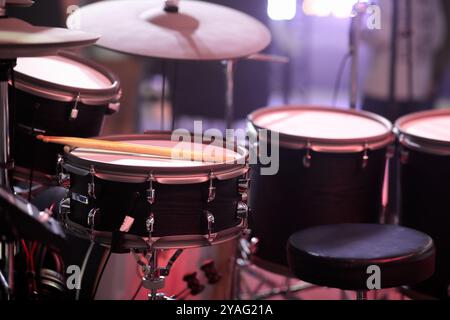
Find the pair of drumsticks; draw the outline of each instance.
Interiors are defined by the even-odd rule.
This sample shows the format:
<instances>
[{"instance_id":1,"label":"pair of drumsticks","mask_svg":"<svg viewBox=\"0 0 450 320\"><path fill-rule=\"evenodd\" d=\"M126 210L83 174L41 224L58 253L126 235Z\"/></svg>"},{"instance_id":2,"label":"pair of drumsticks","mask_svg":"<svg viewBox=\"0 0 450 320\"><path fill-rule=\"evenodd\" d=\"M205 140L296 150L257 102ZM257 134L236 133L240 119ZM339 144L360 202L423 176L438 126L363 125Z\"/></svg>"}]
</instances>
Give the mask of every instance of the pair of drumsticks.
<instances>
[{"instance_id":1,"label":"pair of drumsticks","mask_svg":"<svg viewBox=\"0 0 450 320\"><path fill-rule=\"evenodd\" d=\"M167 147L145 145L123 142L81 138L71 137L63 137L38 135L37 139L47 143L52 143L70 146L76 148L84 148L89 149L104 150L123 153L144 155L156 157L172 158L177 150ZM217 155L190 150L182 149L183 155L182 159L185 160L211 162L225 162L234 161L236 158L226 155L225 151Z\"/></svg>"}]
</instances>

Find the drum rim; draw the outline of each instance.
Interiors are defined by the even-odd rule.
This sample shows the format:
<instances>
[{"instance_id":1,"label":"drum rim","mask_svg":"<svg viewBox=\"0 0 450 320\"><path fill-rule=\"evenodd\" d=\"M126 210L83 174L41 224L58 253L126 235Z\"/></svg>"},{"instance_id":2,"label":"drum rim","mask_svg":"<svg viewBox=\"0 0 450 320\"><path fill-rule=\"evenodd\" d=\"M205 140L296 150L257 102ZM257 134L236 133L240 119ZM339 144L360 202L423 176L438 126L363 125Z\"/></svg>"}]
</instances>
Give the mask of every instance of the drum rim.
<instances>
[{"instance_id":1,"label":"drum rim","mask_svg":"<svg viewBox=\"0 0 450 320\"><path fill-rule=\"evenodd\" d=\"M100 89L88 89L54 83L30 76L15 70L15 85L17 89L22 90L30 94L56 101L69 102L75 101L79 95L79 101L87 105L101 105L107 103L118 103L121 97L121 87L119 78L104 66L76 54L66 51L62 51L57 54L49 56L37 57L33 58L47 58L57 56L82 64L100 73L110 80L111 83L109 87ZM116 112L117 106L110 110Z\"/></svg>"},{"instance_id":2,"label":"drum rim","mask_svg":"<svg viewBox=\"0 0 450 320\"><path fill-rule=\"evenodd\" d=\"M247 118L247 122L257 130L265 129L271 132L278 132L280 139L280 145L295 149L305 149L309 143L311 148L316 151L331 152L359 152L365 149L378 149L386 146L394 141L395 137L393 133L393 124L385 118L379 115L367 111L343 109L335 108L330 106L310 105L287 105L278 107L267 107L259 109L251 113ZM373 120L381 124L386 127L386 133L367 137L347 139L316 138L282 133L262 127L256 124L255 121L261 115L277 110L282 111L296 110L313 111L325 111L343 114L349 114L358 116ZM344 148L346 146L349 148Z\"/></svg>"},{"instance_id":3,"label":"drum rim","mask_svg":"<svg viewBox=\"0 0 450 320\"><path fill-rule=\"evenodd\" d=\"M435 139L428 138L424 137L414 134L408 133L403 129L404 125L411 121L420 119L424 119L441 115L446 115L450 116L450 109L437 109L431 110L417 112L404 116L400 118L396 121L394 130L401 144L412 149L440 155L450 155L450 141Z\"/></svg>"},{"instance_id":4,"label":"drum rim","mask_svg":"<svg viewBox=\"0 0 450 320\"><path fill-rule=\"evenodd\" d=\"M248 160L249 154L246 148L238 146L237 152L245 162L241 164L235 163L230 163L210 164L206 166L176 167L152 167L130 166L112 164L96 161L86 160L72 154L73 149L69 150L65 149L65 161L64 166L69 172L80 171L74 173L88 175L92 166L94 166L95 174L99 178L110 181L136 183L147 182L151 173L156 182L163 184L187 184L202 183L214 178L221 180L226 180L238 177L244 174L248 171ZM112 135L98 137L98 139L116 141L139 140L155 140L159 139L166 140L173 134L169 131L152 131L144 134Z\"/></svg>"}]
</instances>

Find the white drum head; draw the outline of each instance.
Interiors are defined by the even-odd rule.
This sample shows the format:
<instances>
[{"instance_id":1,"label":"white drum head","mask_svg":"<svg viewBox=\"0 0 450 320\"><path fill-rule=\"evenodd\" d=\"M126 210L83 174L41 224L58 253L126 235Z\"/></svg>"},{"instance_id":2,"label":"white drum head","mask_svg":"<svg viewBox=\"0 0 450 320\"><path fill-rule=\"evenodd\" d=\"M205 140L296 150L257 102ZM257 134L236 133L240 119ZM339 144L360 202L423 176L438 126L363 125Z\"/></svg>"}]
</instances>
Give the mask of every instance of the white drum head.
<instances>
[{"instance_id":1,"label":"white drum head","mask_svg":"<svg viewBox=\"0 0 450 320\"><path fill-rule=\"evenodd\" d=\"M257 129L264 129L280 134L280 143L290 147L298 147L303 148L308 142L313 150L320 151L341 152L350 151L361 151L362 147L376 148L384 146L393 140L391 131L392 127L391 123L387 120L379 116L366 112L346 110L326 107L304 106L284 106L278 107L261 109L256 111L249 116L250 123Z\"/></svg>"},{"instance_id":2,"label":"white drum head","mask_svg":"<svg viewBox=\"0 0 450 320\"><path fill-rule=\"evenodd\" d=\"M75 88L91 90L107 89L111 87L112 84L110 79L102 73L86 65L74 60L61 56L49 56L45 57L41 57L21 58L17 59L17 66L15 67L15 71L32 78L47 82L52 84Z\"/></svg>"},{"instance_id":3,"label":"white drum head","mask_svg":"<svg viewBox=\"0 0 450 320\"><path fill-rule=\"evenodd\" d=\"M448 114L436 115L423 118L412 119L404 123L401 128L405 134L412 135L428 139L446 142L450 142L450 113Z\"/></svg>"}]
</instances>

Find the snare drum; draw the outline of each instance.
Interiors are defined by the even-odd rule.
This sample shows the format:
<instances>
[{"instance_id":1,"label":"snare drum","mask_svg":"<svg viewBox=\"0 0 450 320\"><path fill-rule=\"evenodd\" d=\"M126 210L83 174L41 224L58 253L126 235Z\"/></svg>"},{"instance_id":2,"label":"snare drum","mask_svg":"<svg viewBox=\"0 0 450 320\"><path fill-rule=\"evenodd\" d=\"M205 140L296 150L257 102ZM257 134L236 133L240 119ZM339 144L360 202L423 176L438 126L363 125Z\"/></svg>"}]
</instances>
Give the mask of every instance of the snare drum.
<instances>
[{"instance_id":1,"label":"snare drum","mask_svg":"<svg viewBox=\"0 0 450 320\"><path fill-rule=\"evenodd\" d=\"M248 119L249 136L259 136L259 143L269 143L268 150L279 147L279 171L273 175L263 175L260 170L265 166L260 163L252 166L250 171L251 189L249 196L249 203L254 219L250 226L255 236L260 239L254 263L264 268L279 273L287 273L286 243L289 236L296 231L317 225L343 223L378 222L382 205L382 193L385 171L387 148L394 140L391 123L386 119L371 113L319 107L299 106L260 109L251 114ZM263 135L257 133L261 130L266 130L271 133L269 141L263 139ZM279 134L279 144L272 145L274 132Z\"/></svg>"},{"instance_id":2,"label":"snare drum","mask_svg":"<svg viewBox=\"0 0 450 320\"><path fill-rule=\"evenodd\" d=\"M415 113L401 118L396 122L396 129L401 147L401 171L400 175L401 191L401 224L419 230L428 234L433 238L436 246L436 268L434 276L419 286L414 287L414 290L440 298L449 298L450 272L450 143L450 110L435 110Z\"/></svg>"},{"instance_id":3,"label":"snare drum","mask_svg":"<svg viewBox=\"0 0 450 320\"><path fill-rule=\"evenodd\" d=\"M55 56L24 58L18 58L15 70L15 84L16 92L11 92L16 107L15 118L14 158L16 164L15 178L28 179L30 168L34 171L34 179L47 184L56 171L57 154L62 152L62 146L47 144L36 140L35 135L42 134L60 136L87 137L98 136L101 131L105 115L113 114L118 111L121 92L118 78L104 68L85 59L68 53Z\"/></svg>"},{"instance_id":4,"label":"snare drum","mask_svg":"<svg viewBox=\"0 0 450 320\"><path fill-rule=\"evenodd\" d=\"M103 244L110 245L115 252L124 252L131 248L148 248L148 240L157 249L197 247L226 241L239 236L246 223L247 216L246 205L241 201L242 195L238 189L241 178L247 171L247 150L239 147L235 150L209 145L210 149L225 153L237 161L225 163L215 163L199 162L88 150L79 148L66 152L63 167L70 175L69 206L67 199L63 206L67 207L65 221L69 229L82 236L90 237ZM171 134L166 131L141 135L103 137L108 140L167 147L176 147L180 142L171 140ZM183 142L193 148L202 147L200 139L200 145L193 142Z\"/></svg>"}]
</instances>

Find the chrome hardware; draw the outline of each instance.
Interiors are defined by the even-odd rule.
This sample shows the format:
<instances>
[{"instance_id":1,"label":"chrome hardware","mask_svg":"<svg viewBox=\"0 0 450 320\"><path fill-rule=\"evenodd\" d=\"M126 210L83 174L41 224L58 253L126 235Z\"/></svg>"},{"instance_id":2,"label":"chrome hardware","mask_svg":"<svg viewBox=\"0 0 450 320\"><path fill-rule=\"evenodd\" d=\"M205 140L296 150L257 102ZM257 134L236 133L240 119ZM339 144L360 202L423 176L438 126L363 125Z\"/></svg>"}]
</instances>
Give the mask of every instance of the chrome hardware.
<instances>
[{"instance_id":1,"label":"chrome hardware","mask_svg":"<svg viewBox=\"0 0 450 320\"><path fill-rule=\"evenodd\" d=\"M70 212L70 198L65 198L59 202L59 212L58 212L61 222L67 227L68 216Z\"/></svg>"},{"instance_id":2,"label":"chrome hardware","mask_svg":"<svg viewBox=\"0 0 450 320\"><path fill-rule=\"evenodd\" d=\"M213 228L215 221L214 215L209 211L205 211L208 225L208 233L207 240L211 243L214 241L217 235L216 233L213 233Z\"/></svg>"},{"instance_id":3,"label":"chrome hardware","mask_svg":"<svg viewBox=\"0 0 450 320\"><path fill-rule=\"evenodd\" d=\"M368 164L369 157L368 153L369 147L367 143L364 146L364 150L362 160L362 167L363 169L367 168Z\"/></svg>"},{"instance_id":4,"label":"chrome hardware","mask_svg":"<svg viewBox=\"0 0 450 320\"><path fill-rule=\"evenodd\" d=\"M236 214L238 218L242 220L244 229L247 229L248 225L248 215L249 209L246 203L245 203L241 201L237 203L237 209Z\"/></svg>"},{"instance_id":5,"label":"chrome hardware","mask_svg":"<svg viewBox=\"0 0 450 320\"><path fill-rule=\"evenodd\" d=\"M83 195L76 193L72 192L71 197L71 199L85 205L88 205L89 203L89 198Z\"/></svg>"},{"instance_id":6,"label":"chrome hardware","mask_svg":"<svg viewBox=\"0 0 450 320\"><path fill-rule=\"evenodd\" d=\"M77 119L78 117L79 109L78 111L78 106L80 99L80 94L78 94L75 100L75 102L70 114L70 120L72 121Z\"/></svg>"},{"instance_id":7,"label":"chrome hardware","mask_svg":"<svg viewBox=\"0 0 450 320\"><path fill-rule=\"evenodd\" d=\"M154 204L155 200L155 190L153 187L153 182L155 179L153 173L150 173L148 177L147 181L149 185L147 191L147 200L150 205Z\"/></svg>"},{"instance_id":8,"label":"chrome hardware","mask_svg":"<svg viewBox=\"0 0 450 320\"><path fill-rule=\"evenodd\" d=\"M60 154L58 154L57 159L57 165L56 169L57 177L58 184L62 187L66 188L67 190L70 186L70 175L66 174L64 171L64 157Z\"/></svg>"},{"instance_id":9,"label":"chrome hardware","mask_svg":"<svg viewBox=\"0 0 450 320\"><path fill-rule=\"evenodd\" d=\"M154 230L154 228L155 218L153 213L150 213L150 216L147 218L146 223L146 228L149 235L149 243L153 242L152 241L152 234Z\"/></svg>"},{"instance_id":10,"label":"chrome hardware","mask_svg":"<svg viewBox=\"0 0 450 320\"><path fill-rule=\"evenodd\" d=\"M88 183L88 194L90 198L96 199L95 186L95 171L94 166L91 166L90 171L91 181L92 182Z\"/></svg>"},{"instance_id":11,"label":"chrome hardware","mask_svg":"<svg viewBox=\"0 0 450 320\"><path fill-rule=\"evenodd\" d=\"M209 180L208 197L208 203L212 202L215 199L216 195L216 187L213 186L213 182L214 176L212 172L210 172L209 176Z\"/></svg>"},{"instance_id":12,"label":"chrome hardware","mask_svg":"<svg viewBox=\"0 0 450 320\"><path fill-rule=\"evenodd\" d=\"M312 158L311 153L312 147L310 142L308 140L306 147L306 153L304 157L303 158L303 166L306 168L310 168L311 166L311 162Z\"/></svg>"}]
</instances>

